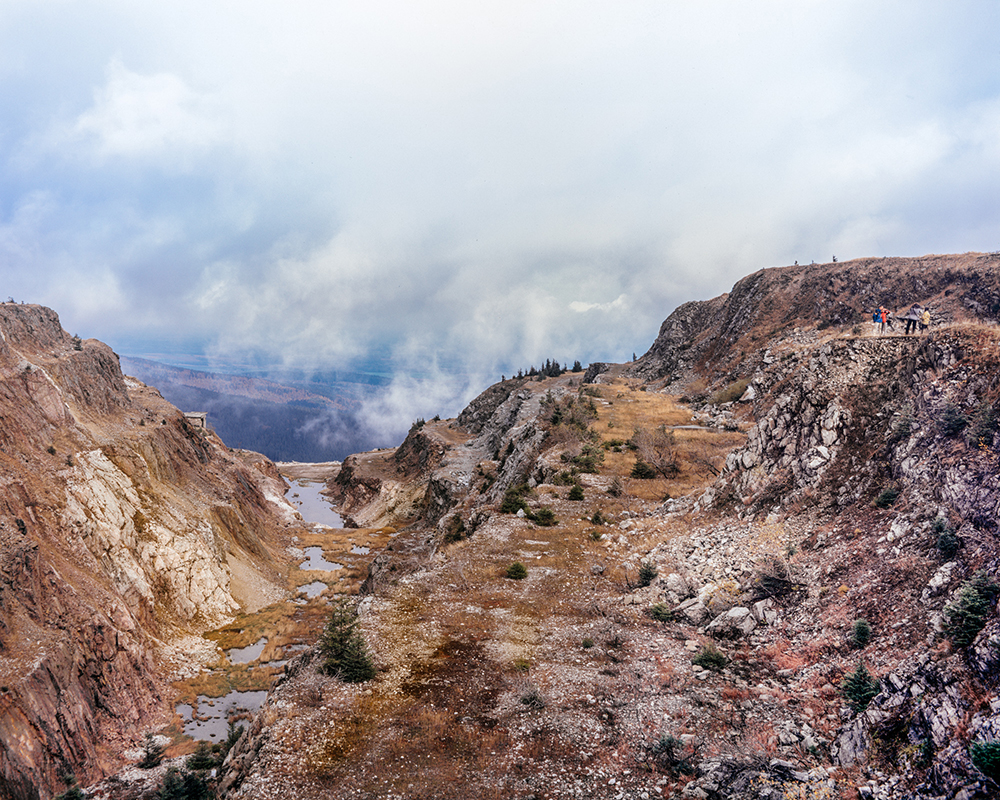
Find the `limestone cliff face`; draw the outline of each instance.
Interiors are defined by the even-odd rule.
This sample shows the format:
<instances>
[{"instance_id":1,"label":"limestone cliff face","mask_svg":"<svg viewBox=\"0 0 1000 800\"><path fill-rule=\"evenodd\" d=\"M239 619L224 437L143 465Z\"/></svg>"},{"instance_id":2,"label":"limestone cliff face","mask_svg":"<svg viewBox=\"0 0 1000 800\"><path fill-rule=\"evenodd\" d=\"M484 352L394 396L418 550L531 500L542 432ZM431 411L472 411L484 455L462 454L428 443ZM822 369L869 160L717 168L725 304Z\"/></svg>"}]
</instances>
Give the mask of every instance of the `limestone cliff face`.
<instances>
[{"instance_id":1,"label":"limestone cliff face","mask_svg":"<svg viewBox=\"0 0 1000 800\"><path fill-rule=\"evenodd\" d=\"M154 390L122 374L115 354L104 344L69 337L49 308L0 303L0 757L0 797L49 798L60 787L59 772L69 769L84 784L116 768L118 749L139 739L161 709L164 675L156 660L158 643L182 631L198 631L229 618L239 608L239 591L227 562L235 555L257 565L262 579L280 579L276 535L295 517L275 467L259 455L232 453L209 431L194 427Z\"/></svg>"}]
</instances>

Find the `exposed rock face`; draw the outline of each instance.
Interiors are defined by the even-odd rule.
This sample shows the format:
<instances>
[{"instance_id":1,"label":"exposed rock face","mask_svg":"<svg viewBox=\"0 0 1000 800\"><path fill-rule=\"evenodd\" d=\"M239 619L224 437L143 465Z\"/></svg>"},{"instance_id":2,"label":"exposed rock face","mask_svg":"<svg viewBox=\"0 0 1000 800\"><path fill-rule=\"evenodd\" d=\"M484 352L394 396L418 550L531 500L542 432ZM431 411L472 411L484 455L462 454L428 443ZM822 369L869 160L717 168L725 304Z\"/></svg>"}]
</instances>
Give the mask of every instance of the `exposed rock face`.
<instances>
[{"instance_id":1,"label":"exposed rock face","mask_svg":"<svg viewBox=\"0 0 1000 800\"><path fill-rule=\"evenodd\" d=\"M464 410L455 423L429 422L412 430L397 451L353 455L346 459L331 489L350 524L360 527L396 526L420 520L431 527L439 524L452 510L461 505L476 481L488 480L476 502L484 504L496 502L513 483L533 473L539 481L551 468L538 460L540 445L546 434L538 419L543 397L523 380L513 379L487 389ZM474 528L476 518L471 508L463 508L463 515ZM553 397L562 397L567 390L558 388ZM481 471L488 467L489 477Z\"/></svg>"},{"instance_id":2,"label":"exposed rock face","mask_svg":"<svg viewBox=\"0 0 1000 800\"><path fill-rule=\"evenodd\" d=\"M870 325L872 310L880 305L899 311L918 301L932 310L932 325L964 319L1000 320L1000 255L971 253L960 255L875 259L764 269L737 282L729 294L710 300L682 304L668 317L649 351L627 367L629 373L648 381L687 382L698 372L712 383L728 375L750 375L765 363L768 347L800 326L803 333L836 325Z\"/></svg>"},{"instance_id":3,"label":"exposed rock face","mask_svg":"<svg viewBox=\"0 0 1000 800\"><path fill-rule=\"evenodd\" d=\"M230 554L252 555L265 577L278 575L272 539L295 513L283 499L284 486L274 466L258 455L232 453L209 431L194 428L155 391L122 375L115 354L102 343L70 338L49 308L0 303L0 684L0 796L20 800L49 797L63 785L58 773L69 769L84 785L116 768L120 746L137 741L162 708L164 675L156 660L157 643L177 628L196 631L229 618L238 607L227 562Z\"/></svg>"}]
</instances>

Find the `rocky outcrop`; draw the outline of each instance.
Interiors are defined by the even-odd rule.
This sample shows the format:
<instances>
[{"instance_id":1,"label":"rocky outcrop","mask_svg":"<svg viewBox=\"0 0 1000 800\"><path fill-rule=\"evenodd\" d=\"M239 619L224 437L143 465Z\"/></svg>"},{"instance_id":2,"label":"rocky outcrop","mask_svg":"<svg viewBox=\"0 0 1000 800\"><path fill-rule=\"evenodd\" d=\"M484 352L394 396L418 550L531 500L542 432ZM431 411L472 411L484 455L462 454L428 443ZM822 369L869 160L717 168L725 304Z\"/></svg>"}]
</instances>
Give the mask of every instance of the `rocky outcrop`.
<instances>
[{"instance_id":1,"label":"rocky outcrop","mask_svg":"<svg viewBox=\"0 0 1000 800\"><path fill-rule=\"evenodd\" d=\"M928 338L853 338L834 340L756 373L753 383L758 396L754 403L758 421L749 432L746 445L728 455L724 477L701 502L710 504L724 497L760 506L789 504L806 496L842 507L898 486L927 518L942 515L963 520L979 531L995 531L1000 502L1000 484L989 457L996 439L1000 389L994 335L983 328L964 333L954 329Z\"/></svg>"},{"instance_id":2,"label":"rocky outcrop","mask_svg":"<svg viewBox=\"0 0 1000 800\"><path fill-rule=\"evenodd\" d=\"M101 343L69 336L49 308L0 303L0 718L0 795L17 799L47 798L62 787L61 772L74 772L83 785L116 768L121 750L138 740L162 710L164 675L157 659L158 645L178 631L198 631L227 619L238 609L227 559L237 554L256 565L262 579L279 577L277 534L295 515L283 498L284 486L274 466L258 455L231 453L209 430L195 429L155 391L122 375L115 353Z\"/></svg>"},{"instance_id":3,"label":"rocky outcrop","mask_svg":"<svg viewBox=\"0 0 1000 800\"><path fill-rule=\"evenodd\" d=\"M785 339L793 341L800 333L845 326L870 325L871 310L880 305L899 310L917 301L931 308L933 325L960 320L997 321L1000 317L1000 254L969 253L958 255L871 259L764 269L739 281L728 294L710 300L687 303L678 307L664 322L650 350L626 368L628 373L647 381L663 380L681 386L699 376L711 383L751 374L760 368L765 349Z\"/></svg>"},{"instance_id":4,"label":"rocky outcrop","mask_svg":"<svg viewBox=\"0 0 1000 800\"><path fill-rule=\"evenodd\" d=\"M872 763L894 763L897 767L896 774L891 776L881 769L862 794L867 797L898 797L903 793L914 800L956 796L956 790L971 800L993 797L993 789L970 761L968 741L990 742L1000 739L1000 701L979 704L968 696L969 675L961 655L937 661L930 653L924 653L903 663L880 681L881 691L866 709L844 727L831 751L836 763L848 766ZM986 635L978 649L994 649ZM996 672L987 685L995 689Z\"/></svg>"}]
</instances>

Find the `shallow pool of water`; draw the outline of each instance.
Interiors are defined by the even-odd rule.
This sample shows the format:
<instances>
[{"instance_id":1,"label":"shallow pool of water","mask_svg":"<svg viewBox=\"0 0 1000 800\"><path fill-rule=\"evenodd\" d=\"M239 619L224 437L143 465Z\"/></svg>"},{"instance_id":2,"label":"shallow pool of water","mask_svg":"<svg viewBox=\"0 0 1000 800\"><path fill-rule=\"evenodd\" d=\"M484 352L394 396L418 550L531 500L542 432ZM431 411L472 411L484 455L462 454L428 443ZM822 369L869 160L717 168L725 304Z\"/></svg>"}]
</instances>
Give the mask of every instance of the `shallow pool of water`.
<instances>
[{"instance_id":1,"label":"shallow pool of water","mask_svg":"<svg viewBox=\"0 0 1000 800\"><path fill-rule=\"evenodd\" d=\"M327 561L323 554L323 549L318 546L304 547L304 554L307 560L300 565L300 570L312 570L331 571L343 569L344 565L339 563Z\"/></svg>"},{"instance_id":2,"label":"shallow pool of water","mask_svg":"<svg viewBox=\"0 0 1000 800\"><path fill-rule=\"evenodd\" d=\"M315 581L310 583L298 586L298 593L303 594L310 598L314 598L320 595L324 591L329 588L325 582L319 581Z\"/></svg>"},{"instance_id":3,"label":"shallow pool of water","mask_svg":"<svg viewBox=\"0 0 1000 800\"><path fill-rule=\"evenodd\" d=\"M253 644L242 648L234 648L226 651L229 660L232 664L243 663L247 663L258 660L268 641L266 637Z\"/></svg>"},{"instance_id":4,"label":"shallow pool of water","mask_svg":"<svg viewBox=\"0 0 1000 800\"><path fill-rule=\"evenodd\" d=\"M255 712L260 709L267 695L267 691L233 691L221 698L210 698L199 694L194 706L187 704L178 704L175 712L182 717L185 734L197 740L222 741L227 737L228 729L229 715L244 712Z\"/></svg>"},{"instance_id":5,"label":"shallow pool of water","mask_svg":"<svg viewBox=\"0 0 1000 800\"><path fill-rule=\"evenodd\" d=\"M325 484L318 482L295 481L291 483L291 488L286 496L288 500L294 504L302 518L307 522L334 528L343 528L343 519L330 505L327 499L320 492L325 488Z\"/></svg>"}]
</instances>

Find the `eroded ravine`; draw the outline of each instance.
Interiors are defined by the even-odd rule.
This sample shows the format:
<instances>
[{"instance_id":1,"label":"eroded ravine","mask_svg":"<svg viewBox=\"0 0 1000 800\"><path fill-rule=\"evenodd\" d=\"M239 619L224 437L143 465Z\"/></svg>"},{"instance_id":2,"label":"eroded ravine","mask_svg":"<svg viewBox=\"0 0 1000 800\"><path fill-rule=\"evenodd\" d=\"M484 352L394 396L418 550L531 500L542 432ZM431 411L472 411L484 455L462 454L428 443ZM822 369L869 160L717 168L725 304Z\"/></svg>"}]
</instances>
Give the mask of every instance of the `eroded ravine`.
<instances>
[{"instance_id":1,"label":"eroded ravine","mask_svg":"<svg viewBox=\"0 0 1000 800\"><path fill-rule=\"evenodd\" d=\"M215 745L225 741L233 726L241 725L260 709L269 688L282 673L289 660L314 644L326 620L330 598L345 594L356 594L372 557L382 550L391 537L392 530L348 529L323 492L326 480L336 473L337 464L282 464L279 469L290 485L285 497L301 515L303 526L290 540L284 598L259 609L243 612L228 624L205 633L202 637L214 647L214 656L202 671L173 682L176 693L174 720L161 733L169 737L168 757L193 752L199 740Z\"/></svg>"}]
</instances>

